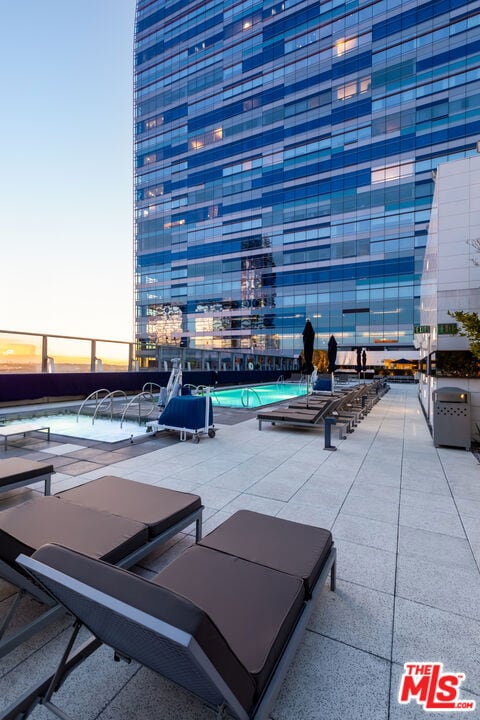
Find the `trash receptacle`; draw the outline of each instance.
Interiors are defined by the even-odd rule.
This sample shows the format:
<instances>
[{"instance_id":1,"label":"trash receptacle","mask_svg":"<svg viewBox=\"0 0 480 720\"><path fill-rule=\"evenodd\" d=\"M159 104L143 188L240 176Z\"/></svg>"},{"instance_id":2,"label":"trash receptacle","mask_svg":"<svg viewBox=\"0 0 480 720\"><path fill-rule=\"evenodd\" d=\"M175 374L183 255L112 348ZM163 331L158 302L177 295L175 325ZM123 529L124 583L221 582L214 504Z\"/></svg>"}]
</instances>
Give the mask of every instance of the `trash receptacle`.
<instances>
[{"instance_id":1,"label":"trash receptacle","mask_svg":"<svg viewBox=\"0 0 480 720\"><path fill-rule=\"evenodd\" d=\"M434 390L433 395L434 410L433 417L433 439L435 447L442 445L461 447L469 450L471 445L471 430L470 393L460 388L454 387L445 387Z\"/></svg>"}]
</instances>

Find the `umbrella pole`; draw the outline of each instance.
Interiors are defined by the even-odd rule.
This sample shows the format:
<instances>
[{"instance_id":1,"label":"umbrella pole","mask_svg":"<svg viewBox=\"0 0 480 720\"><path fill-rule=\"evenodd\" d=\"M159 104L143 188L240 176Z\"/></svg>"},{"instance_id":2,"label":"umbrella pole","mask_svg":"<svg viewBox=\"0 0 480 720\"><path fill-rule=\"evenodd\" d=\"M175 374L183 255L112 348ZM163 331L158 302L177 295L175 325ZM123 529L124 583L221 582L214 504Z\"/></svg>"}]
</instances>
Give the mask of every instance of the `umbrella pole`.
<instances>
[{"instance_id":1,"label":"umbrella pole","mask_svg":"<svg viewBox=\"0 0 480 720\"><path fill-rule=\"evenodd\" d=\"M332 371L331 376L331 393L333 396L334 392L334 374Z\"/></svg>"}]
</instances>

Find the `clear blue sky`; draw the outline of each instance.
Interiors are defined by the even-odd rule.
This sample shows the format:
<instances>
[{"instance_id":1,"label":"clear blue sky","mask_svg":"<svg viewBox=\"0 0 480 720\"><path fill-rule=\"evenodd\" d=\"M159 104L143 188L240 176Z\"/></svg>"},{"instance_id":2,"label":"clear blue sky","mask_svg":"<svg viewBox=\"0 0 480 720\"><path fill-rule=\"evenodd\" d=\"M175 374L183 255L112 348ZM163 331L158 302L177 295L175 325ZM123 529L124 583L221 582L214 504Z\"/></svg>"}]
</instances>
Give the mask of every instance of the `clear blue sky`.
<instances>
[{"instance_id":1,"label":"clear blue sky","mask_svg":"<svg viewBox=\"0 0 480 720\"><path fill-rule=\"evenodd\" d=\"M0 0L0 82L3 103L0 114L0 330L17 330L127 340L133 337L132 122L132 61L135 0Z\"/></svg>"}]
</instances>

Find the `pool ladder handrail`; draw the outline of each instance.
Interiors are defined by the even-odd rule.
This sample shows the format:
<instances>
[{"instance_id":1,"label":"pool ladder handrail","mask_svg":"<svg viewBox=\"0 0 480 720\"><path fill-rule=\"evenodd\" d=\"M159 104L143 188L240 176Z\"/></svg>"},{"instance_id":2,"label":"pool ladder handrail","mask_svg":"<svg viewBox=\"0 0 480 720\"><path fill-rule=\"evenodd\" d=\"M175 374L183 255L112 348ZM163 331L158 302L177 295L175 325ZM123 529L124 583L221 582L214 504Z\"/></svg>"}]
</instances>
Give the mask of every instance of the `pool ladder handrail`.
<instances>
[{"instance_id":1,"label":"pool ladder handrail","mask_svg":"<svg viewBox=\"0 0 480 720\"><path fill-rule=\"evenodd\" d=\"M138 403L138 420L139 426L142 422L143 417L149 417L153 413L157 406L157 401L155 397L151 392L147 391L142 391L136 395L128 402L123 411L120 422L120 427L122 429L125 416L130 407L136 403ZM142 414L142 406L141 399L148 400L151 404L150 410L143 415Z\"/></svg>"},{"instance_id":2,"label":"pool ladder handrail","mask_svg":"<svg viewBox=\"0 0 480 720\"><path fill-rule=\"evenodd\" d=\"M152 382L148 382L143 385L141 392L149 392L153 395L157 391L159 395L162 387L162 386L157 383ZM155 387L157 390L154 390Z\"/></svg>"},{"instance_id":3,"label":"pool ladder handrail","mask_svg":"<svg viewBox=\"0 0 480 720\"><path fill-rule=\"evenodd\" d=\"M217 405L220 406L220 402L214 388L206 385L200 385L196 386L192 384L186 384L182 387L189 387L193 389L192 395L200 397L207 396L207 394L212 401L212 405L214 398L217 402Z\"/></svg>"},{"instance_id":4,"label":"pool ladder handrail","mask_svg":"<svg viewBox=\"0 0 480 720\"><path fill-rule=\"evenodd\" d=\"M243 407L249 408L249 393L253 393L253 394L257 399L260 406L262 403L262 401L258 393L251 387L247 387L242 389L241 400ZM245 401L246 398L246 403Z\"/></svg>"},{"instance_id":5,"label":"pool ladder handrail","mask_svg":"<svg viewBox=\"0 0 480 720\"><path fill-rule=\"evenodd\" d=\"M286 382L284 375L283 374L279 376L276 381L277 384L282 384Z\"/></svg>"},{"instance_id":6,"label":"pool ladder handrail","mask_svg":"<svg viewBox=\"0 0 480 720\"><path fill-rule=\"evenodd\" d=\"M110 390L105 388L101 388L95 391L94 391L88 395L82 403L77 413L76 419L77 423L84 407L91 400L95 399L95 413L98 406L99 400L102 401L110 394ZM107 393L100 399L99 393Z\"/></svg>"},{"instance_id":7,"label":"pool ladder handrail","mask_svg":"<svg viewBox=\"0 0 480 720\"><path fill-rule=\"evenodd\" d=\"M205 396L209 395L209 396L212 400L212 404L214 398L217 402L218 406L222 406L216 392L214 388L212 387L206 386L205 389L206 391Z\"/></svg>"},{"instance_id":8,"label":"pool ladder handrail","mask_svg":"<svg viewBox=\"0 0 480 720\"><path fill-rule=\"evenodd\" d=\"M182 385L182 388L190 388L193 396L199 394L200 389L206 387L204 386L196 385L191 383L187 383Z\"/></svg>"},{"instance_id":9,"label":"pool ladder handrail","mask_svg":"<svg viewBox=\"0 0 480 720\"><path fill-rule=\"evenodd\" d=\"M92 418L92 426L100 411L103 411L103 406L108 403L108 408L107 413L109 412L110 416L110 420L113 421L114 411L114 401L116 396L124 398L125 401L127 401L127 395L125 391L117 389L111 392L103 398L96 408L95 412Z\"/></svg>"}]
</instances>

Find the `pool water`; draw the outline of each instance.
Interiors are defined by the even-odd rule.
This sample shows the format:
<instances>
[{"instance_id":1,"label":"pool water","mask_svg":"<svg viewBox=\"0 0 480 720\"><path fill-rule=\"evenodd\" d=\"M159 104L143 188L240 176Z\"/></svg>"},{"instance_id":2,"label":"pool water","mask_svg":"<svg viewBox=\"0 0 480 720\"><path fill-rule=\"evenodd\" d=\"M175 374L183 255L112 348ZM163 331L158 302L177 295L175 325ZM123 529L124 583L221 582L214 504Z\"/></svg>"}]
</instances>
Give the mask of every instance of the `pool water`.
<instances>
[{"instance_id":1,"label":"pool water","mask_svg":"<svg viewBox=\"0 0 480 720\"><path fill-rule=\"evenodd\" d=\"M294 398L295 397L306 395L307 391L305 384L293 383L273 383L275 384L262 385L247 387L233 388L226 390L216 390L211 392L212 404L219 407L242 408L256 408L261 406Z\"/></svg>"},{"instance_id":2,"label":"pool water","mask_svg":"<svg viewBox=\"0 0 480 720\"><path fill-rule=\"evenodd\" d=\"M145 425L139 425L138 422L124 421L121 428L119 418L113 420L97 418L92 425L92 417L82 416L77 420L77 415L72 413L64 413L62 414L37 416L15 420L11 423L20 424L25 423L49 426L51 433L70 437L108 442L118 442L145 435L146 431Z\"/></svg>"},{"instance_id":3,"label":"pool water","mask_svg":"<svg viewBox=\"0 0 480 720\"><path fill-rule=\"evenodd\" d=\"M58 414L51 414L37 415L26 418L11 420L16 424L37 424L50 427L51 433L68 437L114 443L146 435L146 422L141 425L133 421L124 421L121 428L119 418L112 420L97 417L93 425L91 416L80 416L77 421L77 414L65 412ZM286 400L306 394L306 384L290 383L275 383L271 384L211 391L212 404L217 407L236 408L248 408L252 409L265 405ZM158 414L153 414L149 419L157 419Z\"/></svg>"}]
</instances>

